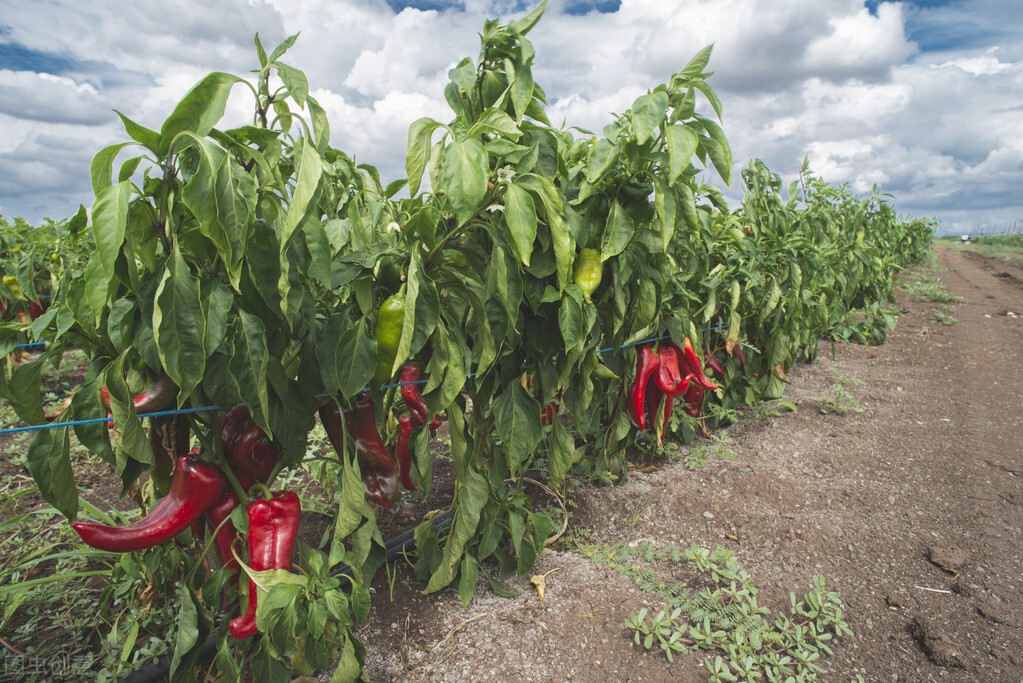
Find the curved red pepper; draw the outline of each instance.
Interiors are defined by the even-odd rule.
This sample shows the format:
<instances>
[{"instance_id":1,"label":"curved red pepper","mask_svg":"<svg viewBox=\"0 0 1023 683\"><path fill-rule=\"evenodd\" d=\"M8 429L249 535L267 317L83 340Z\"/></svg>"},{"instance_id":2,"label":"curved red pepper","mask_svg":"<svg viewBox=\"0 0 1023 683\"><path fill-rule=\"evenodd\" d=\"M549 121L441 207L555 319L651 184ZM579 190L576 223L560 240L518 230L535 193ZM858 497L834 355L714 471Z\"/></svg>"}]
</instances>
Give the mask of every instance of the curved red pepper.
<instances>
[{"instance_id":1,"label":"curved red pepper","mask_svg":"<svg viewBox=\"0 0 1023 683\"><path fill-rule=\"evenodd\" d=\"M221 436L227 460L243 487L248 488L257 483L266 483L280 459L279 451L268 438L266 434L254 421L247 406L239 405L231 409L225 416L221 430Z\"/></svg>"},{"instance_id":2,"label":"curved red pepper","mask_svg":"<svg viewBox=\"0 0 1023 683\"><path fill-rule=\"evenodd\" d=\"M38 302L34 301L30 301L28 305L28 314L30 318L34 321L43 314L44 310L42 306Z\"/></svg>"},{"instance_id":3,"label":"curved red pepper","mask_svg":"<svg viewBox=\"0 0 1023 683\"><path fill-rule=\"evenodd\" d=\"M396 464L384 445L377 429L373 402L369 392L362 392L356 396L353 406L344 410L344 426L355 441L356 452L367 497L386 508L396 499L398 491L398 474ZM332 445L339 454L344 454L344 436L341 413L336 403L332 401L319 409L319 415Z\"/></svg>"},{"instance_id":4,"label":"curved red pepper","mask_svg":"<svg viewBox=\"0 0 1023 683\"><path fill-rule=\"evenodd\" d=\"M221 566L226 569L240 569L240 565L230 549L236 537L236 530L234 525L229 519L231 513L239 504L239 499L236 493L232 491L228 491L214 503L206 513L206 522L211 534L216 533L213 537L214 548ZM220 526L224 520L228 520L224 525Z\"/></svg>"},{"instance_id":5,"label":"curved red pepper","mask_svg":"<svg viewBox=\"0 0 1023 683\"><path fill-rule=\"evenodd\" d=\"M644 410L645 395L647 390L647 384L649 379L660 366L659 356L648 346L643 346L637 355L636 378L630 395L629 406L630 415L641 430L646 428L646 420Z\"/></svg>"},{"instance_id":6,"label":"curved red pepper","mask_svg":"<svg viewBox=\"0 0 1023 683\"><path fill-rule=\"evenodd\" d=\"M249 566L255 571L278 569L290 570L292 552L301 517L301 504L297 495L290 491L277 491L271 500L255 500L246 506L249 523L247 542L249 551ZM237 640L249 637L257 633L256 620L257 598L258 590L256 584L250 579L247 612L229 621L229 631Z\"/></svg>"},{"instance_id":7,"label":"curved red pepper","mask_svg":"<svg viewBox=\"0 0 1023 683\"><path fill-rule=\"evenodd\" d=\"M410 439L413 428L413 419L407 416L403 415L398 418L399 424L399 430L395 454L399 471L399 476L402 486L407 490L414 491L419 489L414 484L411 478L411 454L409 444Z\"/></svg>"},{"instance_id":8,"label":"curved red pepper","mask_svg":"<svg viewBox=\"0 0 1023 683\"><path fill-rule=\"evenodd\" d=\"M740 344L737 342L733 350L735 355L739 361L740 371L744 371L745 369L746 362L744 353Z\"/></svg>"},{"instance_id":9,"label":"curved red pepper","mask_svg":"<svg viewBox=\"0 0 1023 683\"><path fill-rule=\"evenodd\" d=\"M200 461L191 453L178 458L169 493L145 517L129 525L117 527L94 523L77 522L72 525L84 542L95 548L112 552L130 552L145 549L171 540L203 515L217 500L226 487L226 480L220 470L214 465Z\"/></svg>"},{"instance_id":10,"label":"curved red pepper","mask_svg":"<svg viewBox=\"0 0 1023 683\"><path fill-rule=\"evenodd\" d=\"M673 396L681 394L685 391L692 375L688 374L682 378L677 351L678 347L673 344L661 346L658 351L660 362L657 373L655 376L658 387L664 392Z\"/></svg>"},{"instance_id":11,"label":"curved red pepper","mask_svg":"<svg viewBox=\"0 0 1023 683\"><path fill-rule=\"evenodd\" d=\"M683 350L684 358L689 368L689 370L693 375L693 380L696 384L705 389L717 389L718 385L711 382L707 379L704 373L699 359L694 350L688 337L686 337Z\"/></svg>"}]
</instances>

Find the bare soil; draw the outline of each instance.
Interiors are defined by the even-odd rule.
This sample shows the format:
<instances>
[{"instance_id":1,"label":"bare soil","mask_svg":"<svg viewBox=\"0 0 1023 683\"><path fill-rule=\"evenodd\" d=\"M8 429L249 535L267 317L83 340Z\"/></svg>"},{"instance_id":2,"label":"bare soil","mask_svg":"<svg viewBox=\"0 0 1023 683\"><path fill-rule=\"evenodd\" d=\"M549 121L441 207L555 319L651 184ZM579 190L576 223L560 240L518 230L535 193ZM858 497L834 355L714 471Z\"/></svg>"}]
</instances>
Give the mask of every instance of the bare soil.
<instances>
[{"instance_id":1,"label":"bare soil","mask_svg":"<svg viewBox=\"0 0 1023 683\"><path fill-rule=\"evenodd\" d=\"M774 612L787 610L789 591L802 597L817 574L840 593L852 635L840 639L823 663L825 681L849 681L858 675L869 681L1023 681L1023 317L1023 272L1018 263L989 260L969 251L937 246L942 267L934 272L952 293L967 299L950 309L899 292L900 321L884 346L824 346L816 363L794 367L786 398L799 403L796 413L739 422L728 429L734 458L713 458L706 469L693 471L677 460L647 472L633 472L624 486L574 488L570 532L607 544L641 541L729 547L760 589L760 601ZM426 596L407 565L379 575L372 614L357 632L367 645L367 671L373 681L706 681L703 656L685 655L670 665L660 652L636 646L623 622L641 606L660 607L658 595L641 591L635 582L559 545L541 556L533 573L546 576L543 600L527 578L511 582L523 593L511 599L497 597L482 580L466 610L452 589ZM838 377L863 381L849 388L858 409L839 416L821 397L832 392ZM948 326L935 319L936 310L959 320Z\"/></svg>"}]
</instances>

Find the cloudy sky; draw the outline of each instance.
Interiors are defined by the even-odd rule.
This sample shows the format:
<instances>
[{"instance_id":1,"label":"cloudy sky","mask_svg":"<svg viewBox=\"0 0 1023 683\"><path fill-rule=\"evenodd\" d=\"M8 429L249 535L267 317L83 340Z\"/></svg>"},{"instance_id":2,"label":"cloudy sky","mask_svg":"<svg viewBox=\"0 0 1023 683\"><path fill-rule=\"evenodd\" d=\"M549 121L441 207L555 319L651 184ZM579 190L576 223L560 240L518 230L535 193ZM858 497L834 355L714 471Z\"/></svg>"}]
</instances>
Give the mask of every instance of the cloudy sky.
<instances>
[{"instance_id":1,"label":"cloudy sky","mask_svg":"<svg viewBox=\"0 0 1023 683\"><path fill-rule=\"evenodd\" d=\"M644 91L663 82L703 46L714 43L710 82L724 103L723 128L731 143L737 170L757 157L789 182L806 156L813 170L833 184L847 183L857 193L868 193L874 183L894 195L899 214L940 218L943 232L955 233L1023 221L1023 3L1018 0L912 0L904 2L841 0L551 0L547 14L530 36L537 53L534 76L548 94L551 121L598 130ZM451 120L442 94L449 69L465 56L476 58L484 18L517 19L535 0L119 0L0 0L0 215L39 222L42 217L65 218L90 201L89 162L100 147L127 139L113 109L156 130L183 94L210 70L244 74L257 64L252 38L257 31L268 50L290 34L302 32L285 61L307 73L311 90L330 116L333 145L380 169L386 181L402 177L408 124L422 116ZM252 107L238 88L228 108L232 124L245 122ZM738 179L727 194L739 198Z\"/></svg>"}]
</instances>

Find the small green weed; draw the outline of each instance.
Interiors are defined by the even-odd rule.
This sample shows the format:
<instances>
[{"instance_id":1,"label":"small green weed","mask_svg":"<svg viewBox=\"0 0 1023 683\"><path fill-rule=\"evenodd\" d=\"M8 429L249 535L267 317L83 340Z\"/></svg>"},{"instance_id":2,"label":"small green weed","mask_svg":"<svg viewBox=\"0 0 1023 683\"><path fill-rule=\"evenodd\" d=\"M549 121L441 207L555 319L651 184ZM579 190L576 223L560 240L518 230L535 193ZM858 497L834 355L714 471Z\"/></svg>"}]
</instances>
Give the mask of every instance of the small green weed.
<instances>
[{"instance_id":1,"label":"small green weed","mask_svg":"<svg viewBox=\"0 0 1023 683\"><path fill-rule=\"evenodd\" d=\"M671 543L658 547L646 541L635 544L595 544L576 536L574 550L594 562L634 579L642 590L662 595L666 604L654 614L645 608L631 615L624 625L634 632L635 643L647 649L660 648L671 663L677 653L702 651L715 654L704 659L712 683L743 680L794 681L815 681L822 670L818 663L822 653L832 655L831 645L839 637L852 634L844 620L839 593L827 589L824 577L814 577L812 589L800 600L791 592L789 613L771 619L769 610L757 603L758 590L747 573L740 570L732 552L719 546L711 550L693 544L684 550ZM676 577L683 562L694 565L697 576L667 581L660 574Z\"/></svg>"},{"instance_id":2,"label":"small green weed","mask_svg":"<svg viewBox=\"0 0 1023 683\"><path fill-rule=\"evenodd\" d=\"M845 415L851 410L858 413L862 412L862 408L858 407L858 401L849 390L850 386L862 385L863 381L855 377L847 378L839 372L832 370L833 378L836 382L826 391L822 392L821 398L824 405L820 413L832 412L839 415Z\"/></svg>"},{"instance_id":3,"label":"small green weed","mask_svg":"<svg viewBox=\"0 0 1023 683\"><path fill-rule=\"evenodd\" d=\"M958 319L953 316L955 308L951 305L944 305L941 310L936 309L932 310L928 321L933 324L941 324L946 326L950 326L958 322Z\"/></svg>"},{"instance_id":4,"label":"small green weed","mask_svg":"<svg viewBox=\"0 0 1023 683\"><path fill-rule=\"evenodd\" d=\"M964 303L965 299L950 293L945 285L936 277L919 272L914 274L910 282L900 282L915 301L924 301L938 303Z\"/></svg>"}]
</instances>

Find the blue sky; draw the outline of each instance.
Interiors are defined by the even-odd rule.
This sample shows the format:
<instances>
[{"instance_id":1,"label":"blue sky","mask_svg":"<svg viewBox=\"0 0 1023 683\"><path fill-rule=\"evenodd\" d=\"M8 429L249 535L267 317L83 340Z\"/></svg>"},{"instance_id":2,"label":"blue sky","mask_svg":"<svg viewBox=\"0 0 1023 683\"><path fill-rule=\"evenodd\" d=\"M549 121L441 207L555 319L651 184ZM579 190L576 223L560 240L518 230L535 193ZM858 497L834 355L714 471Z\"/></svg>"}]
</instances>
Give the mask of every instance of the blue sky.
<instances>
[{"instance_id":1,"label":"blue sky","mask_svg":"<svg viewBox=\"0 0 1023 683\"><path fill-rule=\"evenodd\" d=\"M890 2L850 0L554 0L531 36L537 53L534 75L548 93L551 120L597 130L646 90L663 82L703 46L714 43L711 83L724 103L723 128L731 143L737 171L751 158L761 158L788 182L807 156L812 169L830 182L868 193L874 183L894 196L899 214L938 217L947 233L1023 220L1023 24L1023 3L1001 0ZM475 57L484 18L513 19L530 9L528 0L219 0L215 4L196 0L93 0L0 0L0 215L38 222L45 216L61 219L92 203L88 165L99 148L126 139L113 109L156 129L187 89L211 70L245 74L255 64L252 36L258 31L267 46L301 31L287 61L307 73L314 93L331 118L332 144L379 168L387 180L402 177L407 126L418 117L451 118L442 94L448 69L465 56ZM232 125L247 119L248 104L240 96L228 106ZM725 194L738 200L742 189L733 185Z\"/></svg>"}]
</instances>

